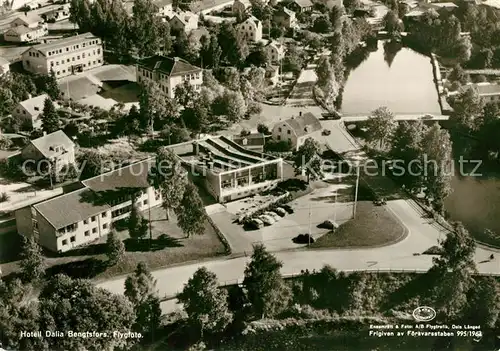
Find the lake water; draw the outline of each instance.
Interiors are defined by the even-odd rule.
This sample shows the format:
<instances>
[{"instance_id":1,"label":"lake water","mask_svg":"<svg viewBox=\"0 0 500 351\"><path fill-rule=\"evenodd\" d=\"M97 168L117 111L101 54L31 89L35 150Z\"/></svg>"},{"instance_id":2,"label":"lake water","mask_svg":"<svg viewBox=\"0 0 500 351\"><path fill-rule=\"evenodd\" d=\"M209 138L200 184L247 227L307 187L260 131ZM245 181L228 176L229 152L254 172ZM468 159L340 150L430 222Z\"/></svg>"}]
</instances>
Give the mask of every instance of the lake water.
<instances>
[{"instance_id":1,"label":"lake water","mask_svg":"<svg viewBox=\"0 0 500 351\"><path fill-rule=\"evenodd\" d=\"M367 58L358 67L351 71L344 88L341 110L344 115L367 115L378 107L387 106L394 114L441 114L436 87L434 81L431 59L412 50L387 41L379 41L377 50L370 53Z\"/></svg>"}]
</instances>

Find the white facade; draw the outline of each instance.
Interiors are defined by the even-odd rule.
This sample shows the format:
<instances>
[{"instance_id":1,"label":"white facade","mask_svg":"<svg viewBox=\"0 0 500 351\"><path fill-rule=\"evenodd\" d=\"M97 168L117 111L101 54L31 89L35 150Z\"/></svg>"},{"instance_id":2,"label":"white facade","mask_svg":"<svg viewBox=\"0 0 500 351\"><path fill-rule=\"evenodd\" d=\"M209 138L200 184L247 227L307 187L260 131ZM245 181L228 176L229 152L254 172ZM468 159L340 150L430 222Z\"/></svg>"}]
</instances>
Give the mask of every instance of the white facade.
<instances>
[{"instance_id":1,"label":"white facade","mask_svg":"<svg viewBox=\"0 0 500 351\"><path fill-rule=\"evenodd\" d=\"M170 28L179 31L184 31L186 34L198 28L198 22L199 16L189 12L185 12L183 13L177 13L173 15L169 22Z\"/></svg>"},{"instance_id":2,"label":"white facade","mask_svg":"<svg viewBox=\"0 0 500 351\"><path fill-rule=\"evenodd\" d=\"M262 40L263 32L262 22L255 17L251 16L243 22L237 25L238 34L239 34L241 38L247 41L254 42L258 42Z\"/></svg>"},{"instance_id":3,"label":"white facade","mask_svg":"<svg viewBox=\"0 0 500 351\"><path fill-rule=\"evenodd\" d=\"M46 44L42 44L34 46L22 54L23 68L27 71L37 74L44 74L48 75L53 70L57 79L68 75L75 74L103 65L103 58L102 41L90 33L86 33L72 37L62 39Z\"/></svg>"},{"instance_id":4,"label":"white facade","mask_svg":"<svg viewBox=\"0 0 500 351\"><path fill-rule=\"evenodd\" d=\"M180 85L182 85L186 80L192 87L193 85L195 91L200 91L203 83L203 69L193 66L179 58L166 58L158 57L159 62L173 60L173 65L167 70L163 70L161 65L159 66L149 66L146 64L138 64L137 71L137 82L139 83L151 80L157 82L164 93L166 93L171 98L175 98L175 88ZM188 68L191 68L189 70L177 69L178 64Z\"/></svg>"},{"instance_id":5,"label":"white facade","mask_svg":"<svg viewBox=\"0 0 500 351\"><path fill-rule=\"evenodd\" d=\"M276 41L272 41L274 42L270 42L266 47L266 50L269 58L272 63L277 63L284 58L285 53L284 46Z\"/></svg>"},{"instance_id":6,"label":"white facade","mask_svg":"<svg viewBox=\"0 0 500 351\"><path fill-rule=\"evenodd\" d=\"M5 60L4 58L0 57L0 76L5 74L9 72L10 70L10 65L9 61Z\"/></svg>"},{"instance_id":7,"label":"white facade","mask_svg":"<svg viewBox=\"0 0 500 351\"><path fill-rule=\"evenodd\" d=\"M4 40L8 42L24 43L35 42L48 34L48 29L47 24L43 23L43 20L37 16L27 17L29 16L21 16L14 19L10 24L10 28L4 32Z\"/></svg>"}]
</instances>

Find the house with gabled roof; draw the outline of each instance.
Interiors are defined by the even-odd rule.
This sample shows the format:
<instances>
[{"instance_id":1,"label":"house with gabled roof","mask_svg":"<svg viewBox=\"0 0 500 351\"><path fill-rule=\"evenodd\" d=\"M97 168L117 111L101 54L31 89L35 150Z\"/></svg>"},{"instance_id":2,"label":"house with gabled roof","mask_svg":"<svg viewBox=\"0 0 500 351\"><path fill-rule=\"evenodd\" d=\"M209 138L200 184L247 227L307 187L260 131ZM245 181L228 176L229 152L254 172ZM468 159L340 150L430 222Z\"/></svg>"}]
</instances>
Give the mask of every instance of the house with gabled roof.
<instances>
[{"instance_id":1,"label":"house with gabled roof","mask_svg":"<svg viewBox=\"0 0 500 351\"><path fill-rule=\"evenodd\" d=\"M309 0L293 0L289 5L289 7L293 10L298 13L303 13L312 11L313 5L313 3Z\"/></svg>"},{"instance_id":2,"label":"house with gabled roof","mask_svg":"<svg viewBox=\"0 0 500 351\"><path fill-rule=\"evenodd\" d=\"M162 90L164 92L171 98L175 98L175 88L179 85L183 84L187 82L192 85L195 91L199 91L203 83L203 69L200 68L191 64L185 60L177 57L167 57L158 55L138 60L136 73L137 75L137 82L141 83L150 80L157 82Z\"/></svg>"},{"instance_id":3,"label":"house with gabled roof","mask_svg":"<svg viewBox=\"0 0 500 351\"><path fill-rule=\"evenodd\" d=\"M273 63L277 63L284 58L285 54L285 47L283 44L273 40L268 43L265 47L265 49L269 58L269 60Z\"/></svg>"},{"instance_id":4,"label":"house with gabled roof","mask_svg":"<svg viewBox=\"0 0 500 351\"><path fill-rule=\"evenodd\" d=\"M49 161L52 166L59 170L66 166L75 164L75 145L73 142L63 131L60 130L30 141L28 145L21 150L21 158L26 161L30 161L31 165L26 166L35 166L43 160L45 161Z\"/></svg>"},{"instance_id":5,"label":"house with gabled roof","mask_svg":"<svg viewBox=\"0 0 500 351\"><path fill-rule=\"evenodd\" d=\"M36 15L28 15L24 14L15 18L10 24L10 28L4 32L4 40L8 42L14 42L23 43L36 42L42 37L48 34L48 29L47 24L43 23L43 19Z\"/></svg>"},{"instance_id":6,"label":"house with gabled roof","mask_svg":"<svg viewBox=\"0 0 500 351\"><path fill-rule=\"evenodd\" d=\"M141 211L143 211L161 204L161 194L149 184L148 177L155 158L148 158L108 172L86 180L74 183L72 191L21 209L17 210L15 214L18 233L26 237L32 237L42 246L52 251L59 252L65 252L80 246L91 243L108 234L112 227L113 223L129 216L133 204Z\"/></svg>"},{"instance_id":7,"label":"house with gabled roof","mask_svg":"<svg viewBox=\"0 0 500 351\"><path fill-rule=\"evenodd\" d=\"M21 125L22 129L28 130L37 129L41 128L41 114L43 113L43 109L45 100L50 97L46 94L41 94L41 95L19 102L13 110L12 115L15 119L19 120ZM57 106L56 102L55 104L56 108Z\"/></svg>"},{"instance_id":8,"label":"house with gabled roof","mask_svg":"<svg viewBox=\"0 0 500 351\"><path fill-rule=\"evenodd\" d=\"M170 28L176 31L183 31L187 34L194 30L198 28L199 16L191 12L181 12L173 14L169 21Z\"/></svg>"},{"instance_id":9,"label":"house with gabled roof","mask_svg":"<svg viewBox=\"0 0 500 351\"><path fill-rule=\"evenodd\" d=\"M241 38L247 41L254 42L258 42L262 40L263 34L263 26L260 20L253 16L249 16L246 20L242 22L237 25L237 31Z\"/></svg>"},{"instance_id":10,"label":"house with gabled roof","mask_svg":"<svg viewBox=\"0 0 500 351\"><path fill-rule=\"evenodd\" d=\"M273 14L273 20L277 25L288 29L293 28L297 26L297 21L295 12L285 7L281 7L280 9L276 10Z\"/></svg>"},{"instance_id":11,"label":"house with gabled roof","mask_svg":"<svg viewBox=\"0 0 500 351\"><path fill-rule=\"evenodd\" d=\"M298 116L276 123L273 128L272 133L273 139L277 141L289 141L294 149L297 150L304 142L308 138L316 134L322 130L321 124L318 118L313 114L309 112L305 113L300 112Z\"/></svg>"}]
</instances>

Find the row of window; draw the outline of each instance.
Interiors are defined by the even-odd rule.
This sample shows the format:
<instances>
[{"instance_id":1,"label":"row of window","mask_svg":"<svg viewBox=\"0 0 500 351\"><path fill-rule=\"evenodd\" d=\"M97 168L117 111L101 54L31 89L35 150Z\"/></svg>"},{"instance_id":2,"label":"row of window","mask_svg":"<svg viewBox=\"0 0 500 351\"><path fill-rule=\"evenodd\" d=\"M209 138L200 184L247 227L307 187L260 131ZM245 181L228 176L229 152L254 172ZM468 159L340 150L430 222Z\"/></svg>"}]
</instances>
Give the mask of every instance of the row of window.
<instances>
[{"instance_id":1,"label":"row of window","mask_svg":"<svg viewBox=\"0 0 500 351\"><path fill-rule=\"evenodd\" d=\"M196 79L200 79L200 73L192 73L194 74L184 75L183 75L182 79L184 80L182 81L187 81Z\"/></svg>"},{"instance_id":2,"label":"row of window","mask_svg":"<svg viewBox=\"0 0 500 351\"><path fill-rule=\"evenodd\" d=\"M87 46L99 44L98 40L90 40L92 41L85 42L81 44L81 47L84 48ZM66 52L69 52L71 48L71 50L77 50L80 48L80 44L76 44L78 45L69 46L64 48L65 53ZM63 49L56 49L58 50L54 50L47 52L48 56L50 56L63 53Z\"/></svg>"},{"instance_id":3,"label":"row of window","mask_svg":"<svg viewBox=\"0 0 500 351\"><path fill-rule=\"evenodd\" d=\"M58 61L50 61L50 66L53 67L55 63L56 67L57 66L61 63L61 65L65 63L65 61L63 58L60 62ZM84 52L80 55L82 56L78 55L76 56L76 60L78 60L86 58L86 53ZM69 58L66 59L66 63L68 63L71 61L75 61L75 57L74 55L71 59ZM95 51L94 49L92 55L89 51L88 55L89 57L94 55L95 57L96 53L96 49ZM97 49L97 55L100 55L101 52L100 49Z\"/></svg>"},{"instance_id":4,"label":"row of window","mask_svg":"<svg viewBox=\"0 0 500 351\"><path fill-rule=\"evenodd\" d=\"M91 62L88 62L88 64L83 63L83 68L92 66L93 65L100 64L101 62L100 58L99 60ZM55 75L57 76L62 74L66 74L66 72L71 73L71 74L75 72L74 71L64 69L60 71L55 71Z\"/></svg>"},{"instance_id":5,"label":"row of window","mask_svg":"<svg viewBox=\"0 0 500 351\"><path fill-rule=\"evenodd\" d=\"M86 237L90 236L90 230L86 230L84 233L85 238ZM70 238L70 242L72 243L76 241L76 236L71 236ZM97 227L95 227L91 229L92 233L93 234L97 234ZM62 243L63 246L68 244L68 240L63 238ZM107 229L108 227L108 223L104 223L102 227L103 229Z\"/></svg>"},{"instance_id":6,"label":"row of window","mask_svg":"<svg viewBox=\"0 0 500 351\"><path fill-rule=\"evenodd\" d=\"M289 130L287 130L287 134L290 135L291 133L291 131ZM278 128L278 132L282 132L282 128Z\"/></svg>"},{"instance_id":7,"label":"row of window","mask_svg":"<svg viewBox=\"0 0 500 351\"><path fill-rule=\"evenodd\" d=\"M277 137L277 140L281 140L281 136L279 134ZM286 139L289 141L291 141L291 138L289 137Z\"/></svg>"}]
</instances>

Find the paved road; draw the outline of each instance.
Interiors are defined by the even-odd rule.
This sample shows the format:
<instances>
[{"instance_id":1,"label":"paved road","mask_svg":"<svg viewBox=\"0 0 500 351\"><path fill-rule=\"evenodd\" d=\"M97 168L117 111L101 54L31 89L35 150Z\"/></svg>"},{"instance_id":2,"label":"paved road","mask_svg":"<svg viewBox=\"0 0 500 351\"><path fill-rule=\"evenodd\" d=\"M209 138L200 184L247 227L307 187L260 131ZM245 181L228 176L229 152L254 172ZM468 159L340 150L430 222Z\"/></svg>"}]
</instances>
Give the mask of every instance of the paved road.
<instances>
[{"instance_id":1,"label":"paved road","mask_svg":"<svg viewBox=\"0 0 500 351\"><path fill-rule=\"evenodd\" d=\"M294 274L306 269L320 269L327 264L340 270L384 270L389 269L398 270L427 270L432 264L432 257L427 255L416 255L437 244L439 238L444 238L445 233L429 219L423 218L417 207L413 207L411 203L402 199L388 202L387 206L408 229L409 233L405 239L393 245L377 248L345 250L307 250L280 252L275 254L283 263L282 274ZM233 282L243 278L244 269L249 257L230 259L220 259L208 262L168 268L153 272L160 295L172 296L181 290L186 282L198 268L204 266L216 273L221 283ZM500 273L500 261L498 257L491 261L487 259L493 250L478 248L475 254L475 259L480 273ZM124 278L104 282L97 285L116 293L123 293ZM176 308L175 302L165 302L162 307L165 313Z\"/></svg>"}]
</instances>

